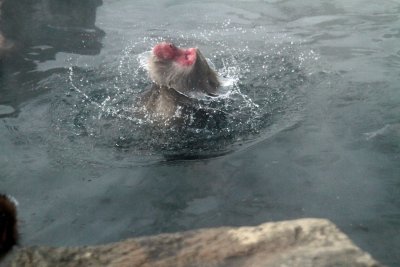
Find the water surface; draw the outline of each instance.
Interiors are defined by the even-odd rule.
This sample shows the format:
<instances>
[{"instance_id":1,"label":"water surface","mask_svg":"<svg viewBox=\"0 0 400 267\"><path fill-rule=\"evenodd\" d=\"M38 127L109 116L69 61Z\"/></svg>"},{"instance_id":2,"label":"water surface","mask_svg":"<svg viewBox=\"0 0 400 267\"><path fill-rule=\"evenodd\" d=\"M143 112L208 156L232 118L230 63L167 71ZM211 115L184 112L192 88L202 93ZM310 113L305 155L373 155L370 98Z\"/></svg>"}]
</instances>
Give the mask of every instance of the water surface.
<instances>
[{"instance_id":1,"label":"water surface","mask_svg":"<svg viewBox=\"0 0 400 267\"><path fill-rule=\"evenodd\" d=\"M0 95L0 191L16 196L20 203L21 231L24 245L76 245L99 244L136 236L226 225L255 225L263 222L318 216L332 220L362 248L388 266L399 266L400 228L400 119L400 95L398 86L400 59L399 4L393 1L314 1L210 1L201 3L194 1L122 1L103 2L92 1L92 6L75 6L70 10L56 5L52 6L53 17L26 31L35 33L20 40L25 45L19 54L3 62ZM223 126L210 122L207 126L190 125L184 129L155 127L148 121L135 117L135 99L150 83L141 60L154 44L165 39L182 46L198 46L224 80L221 98L202 103L229 115ZM87 20L69 19L84 14ZM68 14L59 15L61 8ZM34 15L26 21L38 19Z\"/></svg>"}]
</instances>

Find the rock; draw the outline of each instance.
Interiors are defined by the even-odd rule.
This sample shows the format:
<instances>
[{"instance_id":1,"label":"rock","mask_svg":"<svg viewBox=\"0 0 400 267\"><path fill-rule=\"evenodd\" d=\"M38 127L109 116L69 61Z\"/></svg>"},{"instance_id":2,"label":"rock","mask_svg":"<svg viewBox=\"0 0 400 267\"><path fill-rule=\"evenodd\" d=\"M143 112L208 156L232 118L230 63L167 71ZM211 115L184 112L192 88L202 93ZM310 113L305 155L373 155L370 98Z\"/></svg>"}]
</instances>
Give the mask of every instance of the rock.
<instances>
[{"instance_id":1,"label":"rock","mask_svg":"<svg viewBox=\"0 0 400 267\"><path fill-rule=\"evenodd\" d=\"M56 52L73 52L76 54L86 54L91 55L100 53L102 47L101 40L105 33L95 25L96 17L96 8L102 4L102 0L87 0L83 1L79 0L37 0L33 1L27 0L0 0L0 63L2 59L18 56L23 49L28 49L32 52L37 53L41 53L49 59L54 59ZM40 47L45 45L51 48L46 51L41 51ZM29 62L29 57L21 57Z\"/></svg>"},{"instance_id":2,"label":"rock","mask_svg":"<svg viewBox=\"0 0 400 267\"><path fill-rule=\"evenodd\" d=\"M185 232L130 239L120 242L106 245L70 248L30 247L16 249L6 258L5 266L30 266L34 267L45 266L73 267L86 266L143 266L181 267L186 266L228 266L237 267L241 266L290 267L321 267L325 266L350 267L377 267L382 266L369 255L361 250L352 243L346 235L339 231L335 225L325 219L301 219L297 220L263 224L255 227L227 227L196 230Z\"/></svg>"},{"instance_id":3,"label":"rock","mask_svg":"<svg viewBox=\"0 0 400 267\"><path fill-rule=\"evenodd\" d=\"M9 51L13 48L14 44L11 41L4 37L4 35L2 31L2 8L4 1L5 0L0 0L0 59Z\"/></svg>"},{"instance_id":4,"label":"rock","mask_svg":"<svg viewBox=\"0 0 400 267\"><path fill-rule=\"evenodd\" d=\"M8 53L14 48L14 43L11 41L5 38L2 32L0 30L0 58L1 58Z\"/></svg>"}]
</instances>

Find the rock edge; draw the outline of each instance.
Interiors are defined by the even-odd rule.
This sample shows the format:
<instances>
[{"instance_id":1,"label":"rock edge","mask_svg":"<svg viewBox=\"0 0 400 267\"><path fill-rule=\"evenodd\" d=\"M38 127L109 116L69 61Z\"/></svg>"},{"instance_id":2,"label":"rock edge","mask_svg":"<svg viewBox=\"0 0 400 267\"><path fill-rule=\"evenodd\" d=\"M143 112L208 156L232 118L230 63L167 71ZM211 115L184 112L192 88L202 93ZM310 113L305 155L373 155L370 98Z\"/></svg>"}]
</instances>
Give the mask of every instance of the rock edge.
<instances>
[{"instance_id":1,"label":"rock edge","mask_svg":"<svg viewBox=\"0 0 400 267\"><path fill-rule=\"evenodd\" d=\"M65 267L94 266L143 267L152 266L180 267L187 266L219 266L240 267L245 266L286 267L335 267L378 267L382 266L368 254L353 244L351 240L332 223L324 219L300 219L296 220L271 223L267 223L252 227L226 227L194 230L190 231L129 239L124 241L104 245L66 248L36 247L17 248L5 260L5 266L19 267L24 266L40 267L55 266Z\"/></svg>"}]
</instances>

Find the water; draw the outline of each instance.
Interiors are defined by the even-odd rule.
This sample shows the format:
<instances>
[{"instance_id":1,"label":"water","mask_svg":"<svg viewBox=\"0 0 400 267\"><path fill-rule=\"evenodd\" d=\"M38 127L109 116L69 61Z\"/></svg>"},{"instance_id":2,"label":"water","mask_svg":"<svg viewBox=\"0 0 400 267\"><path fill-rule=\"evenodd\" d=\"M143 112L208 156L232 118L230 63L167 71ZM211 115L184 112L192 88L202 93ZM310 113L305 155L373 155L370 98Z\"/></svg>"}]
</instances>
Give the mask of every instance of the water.
<instances>
[{"instance_id":1,"label":"water","mask_svg":"<svg viewBox=\"0 0 400 267\"><path fill-rule=\"evenodd\" d=\"M308 217L319 217L331 219L358 245L389 266L399 266L400 228L400 170L399 166L400 140L398 69L400 64L399 17L400 4L393 1L310 1L299 3L291 1L223 1L203 3L192 1L147 1L136 3L124 0L103 2L89 1L85 7L75 3L69 8L53 3L47 16L24 17L30 27L13 31L24 45L20 54L3 61L0 96L0 190L18 198L23 245L76 245L99 244L136 236L226 225L255 225L263 222ZM135 100L149 84L143 59L154 44L166 39L182 46L198 46L224 80L220 98L200 100L203 105L228 115L222 125L212 119L204 126L194 124L181 128L155 126L148 120L135 116Z\"/></svg>"}]
</instances>

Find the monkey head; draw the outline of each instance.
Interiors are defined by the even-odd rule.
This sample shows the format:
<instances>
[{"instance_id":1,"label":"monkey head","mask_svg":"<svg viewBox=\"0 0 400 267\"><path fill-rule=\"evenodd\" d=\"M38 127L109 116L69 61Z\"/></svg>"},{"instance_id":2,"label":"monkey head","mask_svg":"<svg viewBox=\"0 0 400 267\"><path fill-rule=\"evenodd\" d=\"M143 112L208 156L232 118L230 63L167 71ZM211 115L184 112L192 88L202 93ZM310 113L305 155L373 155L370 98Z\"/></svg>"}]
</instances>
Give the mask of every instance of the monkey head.
<instances>
[{"instance_id":1,"label":"monkey head","mask_svg":"<svg viewBox=\"0 0 400 267\"><path fill-rule=\"evenodd\" d=\"M217 90L220 84L215 71L210 68L205 58L197 48L191 48L183 49L177 47L171 43L164 42L155 46L149 59L149 71L150 77L157 85L175 89L177 91L183 94L189 94L192 92L201 92L211 96L216 96Z\"/></svg>"}]
</instances>

